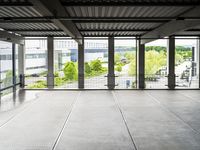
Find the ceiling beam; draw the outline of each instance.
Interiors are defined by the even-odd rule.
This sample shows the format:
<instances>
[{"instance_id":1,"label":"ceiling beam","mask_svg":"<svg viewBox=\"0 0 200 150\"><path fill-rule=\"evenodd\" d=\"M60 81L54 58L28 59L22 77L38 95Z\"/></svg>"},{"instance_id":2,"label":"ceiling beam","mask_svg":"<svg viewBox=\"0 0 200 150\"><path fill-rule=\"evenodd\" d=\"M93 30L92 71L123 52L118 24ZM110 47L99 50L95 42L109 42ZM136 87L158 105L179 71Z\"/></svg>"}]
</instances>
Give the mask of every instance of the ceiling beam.
<instances>
[{"instance_id":1,"label":"ceiling beam","mask_svg":"<svg viewBox=\"0 0 200 150\"><path fill-rule=\"evenodd\" d=\"M21 20L19 19L14 20L16 19L10 20L6 20L0 19L0 23L52 23L52 21L50 20L38 20L30 19L24 20L25 19Z\"/></svg>"},{"instance_id":2,"label":"ceiling beam","mask_svg":"<svg viewBox=\"0 0 200 150\"><path fill-rule=\"evenodd\" d=\"M14 43L24 45L24 38L21 36L17 35L13 33L10 33L6 31L0 30L0 39L1 41L5 41Z\"/></svg>"},{"instance_id":3,"label":"ceiling beam","mask_svg":"<svg viewBox=\"0 0 200 150\"><path fill-rule=\"evenodd\" d=\"M33 5L34 8L38 11L44 16L62 16L69 17L65 9L58 0L30 0L30 1ZM82 44L82 39L81 41L82 36L81 34L76 27L76 25L70 20L61 20L54 18L56 19L51 19L51 20L55 25L61 29L68 35L74 39L80 44Z\"/></svg>"},{"instance_id":4,"label":"ceiling beam","mask_svg":"<svg viewBox=\"0 0 200 150\"><path fill-rule=\"evenodd\" d=\"M156 37L158 40L159 38L163 38L167 36L173 35L178 32L183 31L196 26L200 25L200 20L173 20L171 21L170 21L149 32L148 32L142 36L141 35L142 42L141 40L141 44L144 44L155 40ZM178 17L188 17L186 16L193 17L200 17L200 6L198 6L193 9L188 11ZM152 39L153 37L154 39Z\"/></svg>"},{"instance_id":5,"label":"ceiling beam","mask_svg":"<svg viewBox=\"0 0 200 150\"><path fill-rule=\"evenodd\" d=\"M8 29L9 31L14 32L63 32L63 30L57 30L55 29L51 30L37 29L32 30L34 29Z\"/></svg>"},{"instance_id":6,"label":"ceiling beam","mask_svg":"<svg viewBox=\"0 0 200 150\"><path fill-rule=\"evenodd\" d=\"M78 31L83 32L143 32L152 31L149 29L81 29Z\"/></svg>"},{"instance_id":7,"label":"ceiling beam","mask_svg":"<svg viewBox=\"0 0 200 150\"><path fill-rule=\"evenodd\" d=\"M12 6L17 6L15 7L20 6L32 6L32 4L26 0L24 2L16 1L8 1L0 0L0 7L10 6L14 7Z\"/></svg>"},{"instance_id":8,"label":"ceiling beam","mask_svg":"<svg viewBox=\"0 0 200 150\"><path fill-rule=\"evenodd\" d=\"M131 1L103 1L105 2L99 1L78 1L66 0L61 4L67 7L74 7L81 6L79 7L86 6L95 6L112 6L110 7L119 6L137 6L155 6L153 7L158 6L167 7L171 6L182 7L189 7L197 5L200 5L200 2L196 1L182 2L172 2L174 1L168 2L161 2L163 1L157 2L150 1L145 2Z\"/></svg>"},{"instance_id":9,"label":"ceiling beam","mask_svg":"<svg viewBox=\"0 0 200 150\"><path fill-rule=\"evenodd\" d=\"M117 22L145 22L153 22L157 23L167 22L171 20L200 20L200 17L189 17L191 16L185 17L67 17L61 16L63 17L55 16L46 16L44 17L0 17L0 23L24 23L28 22L33 23L51 22L49 23L53 22L51 21L57 19L61 21L72 21L75 23L86 23L90 22L101 23L107 23L112 22L110 23Z\"/></svg>"}]
</instances>

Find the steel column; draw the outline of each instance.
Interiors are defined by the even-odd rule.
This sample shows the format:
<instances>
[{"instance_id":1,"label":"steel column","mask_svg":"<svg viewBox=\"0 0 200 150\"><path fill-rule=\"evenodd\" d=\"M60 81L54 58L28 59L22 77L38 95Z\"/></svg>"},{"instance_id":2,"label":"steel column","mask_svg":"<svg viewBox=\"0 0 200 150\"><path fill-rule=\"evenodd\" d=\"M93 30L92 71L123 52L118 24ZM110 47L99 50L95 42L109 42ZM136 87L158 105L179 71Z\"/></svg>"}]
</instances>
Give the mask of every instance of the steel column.
<instances>
[{"instance_id":1,"label":"steel column","mask_svg":"<svg viewBox=\"0 0 200 150\"><path fill-rule=\"evenodd\" d=\"M175 77L176 79L175 72L175 40L174 36L170 36L168 40L168 44L167 48L168 54L168 88L170 89L174 89L176 85L175 82Z\"/></svg>"},{"instance_id":2,"label":"steel column","mask_svg":"<svg viewBox=\"0 0 200 150\"><path fill-rule=\"evenodd\" d=\"M20 87L23 88L24 88L25 84L25 45L18 45L18 70L20 78Z\"/></svg>"},{"instance_id":3,"label":"steel column","mask_svg":"<svg viewBox=\"0 0 200 150\"><path fill-rule=\"evenodd\" d=\"M145 44L141 44L141 39L138 39L137 42L137 83L138 83L137 85L139 89L144 89L145 87Z\"/></svg>"},{"instance_id":4,"label":"steel column","mask_svg":"<svg viewBox=\"0 0 200 150\"><path fill-rule=\"evenodd\" d=\"M13 92L16 92L16 46L13 42L12 45L12 80L13 88Z\"/></svg>"},{"instance_id":5,"label":"steel column","mask_svg":"<svg viewBox=\"0 0 200 150\"><path fill-rule=\"evenodd\" d=\"M78 88L80 89L84 89L84 39L82 39L82 44L78 44Z\"/></svg>"},{"instance_id":6,"label":"steel column","mask_svg":"<svg viewBox=\"0 0 200 150\"><path fill-rule=\"evenodd\" d=\"M47 80L47 87L51 89L54 88L54 42L53 37L48 37L47 40L47 53L48 57L47 64L48 69Z\"/></svg>"},{"instance_id":7,"label":"steel column","mask_svg":"<svg viewBox=\"0 0 200 150\"><path fill-rule=\"evenodd\" d=\"M108 40L108 76L107 85L109 89L114 89L115 87L115 80L114 65L114 37L109 37Z\"/></svg>"}]
</instances>

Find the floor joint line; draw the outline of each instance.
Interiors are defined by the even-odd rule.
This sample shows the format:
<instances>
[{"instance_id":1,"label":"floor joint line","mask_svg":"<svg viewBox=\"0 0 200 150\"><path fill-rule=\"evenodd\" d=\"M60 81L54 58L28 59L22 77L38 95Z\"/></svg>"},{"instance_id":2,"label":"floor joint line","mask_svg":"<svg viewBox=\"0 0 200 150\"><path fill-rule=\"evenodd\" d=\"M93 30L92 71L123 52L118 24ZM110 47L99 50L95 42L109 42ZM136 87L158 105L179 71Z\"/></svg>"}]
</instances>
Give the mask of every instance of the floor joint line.
<instances>
[{"instance_id":1,"label":"floor joint line","mask_svg":"<svg viewBox=\"0 0 200 150\"><path fill-rule=\"evenodd\" d=\"M178 115L174 112L165 106L163 106L165 105L161 103L156 99L158 98L156 98L149 93L147 91L146 94L150 96L151 98L152 96L152 99L158 103L159 103L160 106L166 110L174 115L181 121L185 124L196 133L200 135L200 132L192 127L192 126L185 121Z\"/></svg>"},{"instance_id":2,"label":"floor joint line","mask_svg":"<svg viewBox=\"0 0 200 150\"><path fill-rule=\"evenodd\" d=\"M130 131L126 120L124 114L120 105L117 101L117 98L114 92L115 91L111 91L112 95L113 95L113 99L115 103L116 104L119 111L122 117L124 123L126 127L128 133L132 142L134 149L134 150L138 150L136 145L134 141L134 139Z\"/></svg>"},{"instance_id":3,"label":"floor joint line","mask_svg":"<svg viewBox=\"0 0 200 150\"><path fill-rule=\"evenodd\" d=\"M72 103L70 111L67 115L63 125L60 132L59 133L53 145L52 150L56 150L55 149L62 135L64 130L71 115L75 105L78 99L81 94L81 90L76 97L73 103Z\"/></svg>"}]
</instances>

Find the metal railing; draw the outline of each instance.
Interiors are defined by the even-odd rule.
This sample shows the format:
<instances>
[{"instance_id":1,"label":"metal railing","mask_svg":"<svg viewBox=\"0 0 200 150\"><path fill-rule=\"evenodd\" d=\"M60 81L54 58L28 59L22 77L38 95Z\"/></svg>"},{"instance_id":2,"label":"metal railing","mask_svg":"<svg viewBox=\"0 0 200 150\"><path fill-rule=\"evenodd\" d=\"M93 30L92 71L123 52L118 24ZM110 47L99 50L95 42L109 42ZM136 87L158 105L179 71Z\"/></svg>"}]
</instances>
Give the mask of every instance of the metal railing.
<instances>
[{"instance_id":1,"label":"metal railing","mask_svg":"<svg viewBox=\"0 0 200 150\"><path fill-rule=\"evenodd\" d=\"M18 76L14 77L9 77L5 78L0 81L0 95L2 96L13 92L14 88L16 89L16 86L20 86L21 85L20 81L20 77ZM14 85L13 82L15 79L16 83Z\"/></svg>"},{"instance_id":2,"label":"metal railing","mask_svg":"<svg viewBox=\"0 0 200 150\"><path fill-rule=\"evenodd\" d=\"M48 82L47 84L47 77L46 75L32 75L30 76L24 76L25 84L25 88L30 89L45 89L52 85L53 88L62 89L78 89L78 77L75 77L77 78L72 80L68 80L63 76L58 76L48 77L49 78L54 78L51 80L55 81L50 86ZM168 89L168 76L164 75L154 74L145 74L144 84L144 88L147 89ZM87 77L85 75L84 82L84 89L108 89L108 78L107 74L101 74L103 75ZM130 76L121 75L117 75L113 77L115 78L115 82L114 83L115 89L137 89L137 82L136 75ZM193 77L189 79L185 78L181 78L177 75L175 78L176 84L175 82L176 88L199 88L199 77L197 76Z\"/></svg>"},{"instance_id":3,"label":"metal railing","mask_svg":"<svg viewBox=\"0 0 200 150\"><path fill-rule=\"evenodd\" d=\"M115 89L136 89L137 87L136 80L136 76L122 76L118 75L115 79L115 83L116 83Z\"/></svg>"},{"instance_id":4,"label":"metal railing","mask_svg":"<svg viewBox=\"0 0 200 150\"><path fill-rule=\"evenodd\" d=\"M168 80L167 76L163 75L153 74L145 74L145 88L148 89L167 89Z\"/></svg>"}]
</instances>

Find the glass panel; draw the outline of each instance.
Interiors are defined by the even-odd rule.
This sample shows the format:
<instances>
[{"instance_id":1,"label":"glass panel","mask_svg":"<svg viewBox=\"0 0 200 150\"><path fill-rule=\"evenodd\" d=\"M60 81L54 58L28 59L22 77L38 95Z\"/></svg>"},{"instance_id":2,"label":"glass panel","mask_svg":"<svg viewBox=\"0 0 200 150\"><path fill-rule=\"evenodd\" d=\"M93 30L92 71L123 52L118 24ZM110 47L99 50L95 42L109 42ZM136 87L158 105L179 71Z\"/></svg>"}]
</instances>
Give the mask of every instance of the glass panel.
<instances>
[{"instance_id":1,"label":"glass panel","mask_svg":"<svg viewBox=\"0 0 200 150\"><path fill-rule=\"evenodd\" d=\"M11 43L0 41L0 83L1 81L0 86L1 89L4 88L8 87L13 85L12 68L12 43ZM12 92L12 88L7 90L0 92L4 95L8 93Z\"/></svg>"},{"instance_id":2,"label":"glass panel","mask_svg":"<svg viewBox=\"0 0 200 150\"><path fill-rule=\"evenodd\" d=\"M106 38L91 38L89 39L85 39L85 65L85 88L88 89L107 89L107 77L106 77L108 73L108 39Z\"/></svg>"},{"instance_id":3,"label":"glass panel","mask_svg":"<svg viewBox=\"0 0 200 150\"><path fill-rule=\"evenodd\" d=\"M78 88L78 43L71 39L55 39L54 42L54 73L55 77L54 78L54 82L55 88L62 88L73 89Z\"/></svg>"},{"instance_id":4,"label":"glass panel","mask_svg":"<svg viewBox=\"0 0 200 150\"><path fill-rule=\"evenodd\" d=\"M25 73L26 77L25 80L25 84L27 88L35 89L40 88L46 88L47 86L47 46L47 40L45 39L39 39L41 40L33 39L26 39L25 42L26 47L25 52L25 63L26 68Z\"/></svg>"},{"instance_id":5,"label":"glass panel","mask_svg":"<svg viewBox=\"0 0 200 150\"><path fill-rule=\"evenodd\" d=\"M158 89L167 88L167 49L167 39L160 39L149 43L145 44L145 87L149 89L155 88Z\"/></svg>"},{"instance_id":6,"label":"glass panel","mask_svg":"<svg viewBox=\"0 0 200 150\"><path fill-rule=\"evenodd\" d=\"M136 87L136 40L133 38L115 38L115 75L116 77L115 79L116 87L114 88L119 89L135 89Z\"/></svg>"},{"instance_id":7,"label":"glass panel","mask_svg":"<svg viewBox=\"0 0 200 150\"><path fill-rule=\"evenodd\" d=\"M176 47L175 54L175 61L176 67L175 65L176 83L176 88L198 88L199 86L199 80L198 65L199 59L198 55L199 53L197 47L197 39L194 38L196 37L192 37L190 38L176 38L175 43Z\"/></svg>"}]
</instances>

